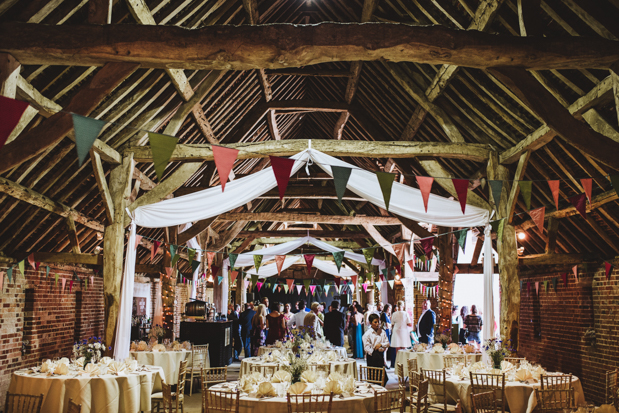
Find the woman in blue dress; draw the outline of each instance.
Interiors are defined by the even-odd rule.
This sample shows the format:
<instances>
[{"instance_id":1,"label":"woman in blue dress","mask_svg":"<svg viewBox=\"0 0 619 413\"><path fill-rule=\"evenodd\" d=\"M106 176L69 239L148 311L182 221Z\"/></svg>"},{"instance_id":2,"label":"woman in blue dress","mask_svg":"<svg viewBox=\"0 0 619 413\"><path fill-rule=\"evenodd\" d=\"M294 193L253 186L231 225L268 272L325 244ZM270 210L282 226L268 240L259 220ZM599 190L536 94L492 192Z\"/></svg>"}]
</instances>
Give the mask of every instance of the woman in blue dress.
<instances>
[{"instance_id":1,"label":"woman in blue dress","mask_svg":"<svg viewBox=\"0 0 619 413\"><path fill-rule=\"evenodd\" d=\"M353 331L353 342L351 346L353 355L353 358L364 358L364 354L362 338L363 334L363 315L359 313L355 307L351 305L351 324Z\"/></svg>"}]
</instances>

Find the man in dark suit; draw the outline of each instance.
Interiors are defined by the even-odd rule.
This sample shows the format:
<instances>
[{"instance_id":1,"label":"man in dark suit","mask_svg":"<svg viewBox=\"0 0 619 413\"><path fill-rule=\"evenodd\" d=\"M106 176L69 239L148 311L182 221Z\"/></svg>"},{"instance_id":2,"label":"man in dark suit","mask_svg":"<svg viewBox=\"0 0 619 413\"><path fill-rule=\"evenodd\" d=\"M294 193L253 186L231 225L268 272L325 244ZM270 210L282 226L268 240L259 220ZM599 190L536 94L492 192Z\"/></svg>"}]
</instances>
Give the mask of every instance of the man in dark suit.
<instances>
[{"instance_id":1,"label":"man in dark suit","mask_svg":"<svg viewBox=\"0 0 619 413\"><path fill-rule=\"evenodd\" d=\"M333 345L342 347L344 344L344 330L346 326L346 314L339 312L339 301L332 301L331 306L331 311L324 315L324 334L326 339L330 341Z\"/></svg>"},{"instance_id":2,"label":"man in dark suit","mask_svg":"<svg viewBox=\"0 0 619 413\"><path fill-rule=\"evenodd\" d=\"M251 309L251 305L247 302L245 305L245 310L240 314L239 319L239 324L241 328L241 338L243 346L244 352L245 357L251 357L250 341L251 335L252 320L256 312Z\"/></svg>"},{"instance_id":3,"label":"man in dark suit","mask_svg":"<svg viewBox=\"0 0 619 413\"><path fill-rule=\"evenodd\" d=\"M240 353L242 349L242 344L240 332L239 315L240 317L240 305L235 304L233 309L228 316L228 320L233 322L232 327L232 334L234 353L234 360L237 361Z\"/></svg>"},{"instance_id":4,"label":"man in dark suit","mask_svg":"<svg viewBox=\"0 0 619 413\"><path fill-rule=\"evenodd\" d=\"M434 325L436 321L436 317L435 313L431 310L430 305L431 305L430 300L426 299L423 303L422 309L423 311L418 321L417 327L417 331L419 338L420 343L433 344L434 340Z\"/></svg>"}]
</instances>

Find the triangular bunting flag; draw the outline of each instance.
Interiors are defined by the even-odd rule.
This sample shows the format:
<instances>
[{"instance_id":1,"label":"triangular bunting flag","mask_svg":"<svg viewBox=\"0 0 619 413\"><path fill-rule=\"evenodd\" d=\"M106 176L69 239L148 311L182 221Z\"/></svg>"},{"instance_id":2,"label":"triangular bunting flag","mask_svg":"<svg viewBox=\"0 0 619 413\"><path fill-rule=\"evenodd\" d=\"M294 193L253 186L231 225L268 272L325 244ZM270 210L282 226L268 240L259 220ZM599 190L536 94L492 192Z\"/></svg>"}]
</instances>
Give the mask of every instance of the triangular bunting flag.
<instances>
[{"instance_id":1,"label":"triangular bunting flag","mask_svg":"<svg viewBox=\"0 0 619 413\"><path fill-rule=\"evenodd\" d=\"M619 195L619 175L611 175L610 178L611 183L617 194Z\"/></svg>"},{"instance_id":2,"label":"triangular bunting flag","mask_svg":"<svg viewBox=\"0 0 619 413\"><path fill-rule=\"evenodd\" d=\"M23 260L18 263L18 268L21 274L25 277L25 261Z\"/></svg>"},{"instance_id":3,"label":"triangular bunting flag","mask_svg":"<svg viewBox=\"0 0 619 413\"><path fill-rule=\"evenodd\" d=\"M362 286L365 294L367 291L368 285L365 281L362 285Z\"/></svg>"},{"instance_id":4,"label":"triangular bunting flag","mask_svg":"<svg viewBox=\"0 0 619 413\"><path fill-rule=\"evenodd\" d=\"M392 290L394 287L394 282L396 281L392 280L389 280L388 283L389 286Z\"/></svg>"},{"instance_id":5,"label":"triangular bunting flag","mask_svg":"<svg viewBox=\"0 0 619 413\"><path fill-rule=\"evenodd\" d=\"M54 275L55 277L55 287L59 286L58 285L58 281L59 277L58 274L55 273Z\"/></svg>"},{"instance_id":6,"label":"triangular bunting flag","mask_svg":"<svg viewBox=\"0 0 619 413\"><path fill-rule=\"evenodd\" d=\"M378 281L374 283L376 288L379 290L381 289L382 285L382 281Z\"/></svg>"},{"instance_id":7,"label":"triangular bunting flag","mask_svg":"<svg viewBox=\"0 0 619 413\"><path fill-rule=\"evenodd\" d=\"M104 121L82 116L76 114L72 114L73 125L75 132L75 141L78 158L79 166L81 166L89 154L90 149L94 143L103 127L107 123Z\"/></svg>"},{"instance_id":8,"label":"triangular bunting flag","mask_svg":"<svg viewBox=\"0 0 619 413\"><path fill-rule=\"evenodd\" d=\"M88 290L88 280L87 278L84 280L85 284L85 290Z\"/></svg>"},{"instance_id":9,"label":"triangular bunting flag","mask_svg":"<svg viewBox=\"0 0 619 413\"><path fill-rule=\"evenodd\" d=\"M294 283L294 279L286 279L287 286L291 289L293 288Z\"/></svg>"},{"instance_id":10,"label":"triangular bunting flag","mask_svg":"<svg viewBox=\"0 0 619 413\"><path fill-rule=\"evenodd\" d=\"M187 254L189 263L190 262L192 262L196 255L196 250L192 248L187 248Z\"/></svg>"},{"instance_id":11,"label":"triangular bunting flag","mask_svg":"<svg viewBox=\"0 0 619 413\"><path fill-rule=\"evenodd\" d=\"M536 295L539 295L539 281L536 281L535 283Z\"/></svg>"},{"instance_id":12,"label":"triangular bunting flag","mask_svg":"<svg viewBox=\"0 0 619 413\"><path fill-rule=\"evenodd\" d=\"M263 284L262 282L257 282L256 285L259 292Z\"/></svg>"},{"instance_id":13,"label":"triangular bunting flag","mask_svg":"<svg viewBox=\"0 0 619 413\"><path fill-rule=\"evenodd\" d=\"M492 195L493 201L496 209L498 210L499 205L500 203L503 185L503 181L497 180L489 180L490 188L490 192Z\"/></svg>"},{"instance_id":14,"label":"triangular bunting flag","mask_svg":"<svg viewBox=\"0 0 619 413\"><path fill-rule=\"evenodd\" d=\"M327 295L328 295L329 290L331 286L329 285L324 285L326 286L322 287L324 290L325 297Z\"/></svg>"},{"instance_id":15,"label":"triangular bunting flag","mask_svg":"<svg viewBox=\"0 0 619 413\"><path fill-rule=\"evenodd\" d=\"M565 288L566 286L567 288L567 283L568 275L567 273L562 273L561 276L563 280Z\"/></svg>"},{"instance_id":16,"label":"triangular bunting flag","mask_svg":"<svg viewBox=\"0 0 619 413\"><path fill-rule=\"evenodd\" d=\"M523 282L524 281L520 280L520 291L522 291L523 283Z\"/></svg>"},{"instance_id":17,"label":"triangular bunting flag","mask_svg":"<svg viewBox=\"0 0 619 413\"><path fill-rule=\"evenodd\" d=\"M455 275L459 273L459 269L457 265L455 266L454 267L454 273L453 271L454 275Z\"/></svg>"},{"instance_id":18,"label":"triangular bunting flag","mask_svg":"<svg viewBox=\"0 0 619 413\"><path fill-rule=\"evenodd\" d=\"M238 271L230 271L230 279L231 285L233 284L238 275Z\"/></svg>"},{"instance_id":19,"label":"triangular bunting flag","mask_svg":"<svg viewBox=\"0 0 619 413\"><path fill-rule=\"evenodd\" d=\"M341 282L341 279L339 277L335 277L334 280L335 283L337 287L339 287Z\"/></svg>"},{"instance_id":20,"label":"triangular bunting flag","mask_svg":"<svg viewBox=\"0 0 619 413\"><path fill-rule=\"evenodd\" d=\"M0 112L2 115L2 122L0 122L0 148L2 148L13 131L18 124L23 114L29 105L27 102L17 100L2 96L0 96Z\"/></svg>"},{"instance_id":21,"label":"triangular bunting flag","mask_svg":"<svg viewBox=\"0 0 619 413\"><path fill-rule=\"evenodd\" d=\"M158 251L159 247L161 243L158 241L154 241L152 245L151 252L151 263L154 259L154 258Z\"/></svg>"},{"instance_id":22,"label":"triangular bunting flag","mask_svg":"<svg viewBox=\"0 0 619 413\"><path fill-rule=\"evenodd\" d=\"M362 251L368 265L371 266L375 251L376 248L372 247L370 248L363 248Z\"/></svg>"},{"instance_id":23,"label":"triangular bunting flag","mask_svg":"<svg viewBox=\"0 0 619 413\"><path fill-rule=\"evenodd\" d=\"M290 178L291 171L295 161L292 159L277 157L273 156L269 156L271 163L273 172L275 176L277 183L279 191L280 200L282 200L285 194L286 189Z\"/></svg>"},{"instance_id":24,"label":"triangular bunting flag","mask_svg":"<svg viewBox=\"0 0 619 413\"><path fill-rule=\"evenodd\" d=\"M137 249L137 247L141 242L143 237L140 235L138 235L136 234L134 249Z\"/></svg>"},{"instance_id":25,"label":"triangular bunting flag","mask_svg":"<svg viewBox=\"0 0 619 413\"><path fill-rule=\"evenodd\" d=\"M278 286L275 282L272 287L272 292L275 293L275 291Z\"/></svg>"},{"instance_id":26,"label":"triangular bunting flag","mask_svg":"<svg viewBox=\"0 0 619 413\"><path fill-rule=\"evenodd\" d=\"M196 273L195 272L199 267L201 263L199 262L201 261L193 260L191 263L192 273Z\"/></svg>"},{"instance_id":27,"label":"triangular bunting flag","mask_svg":"<svg viewBox=\"0 0 619 413\"><path fill-rule=\"evenodd\" d=\"M158 180L161 181L172 154L178 142L178 138L166 135L149 132L148 135L155 169Z\"/></svg>"},{"instance_id":28,"label":"triangular bunting flag","mask_svg":"<svg viewBox=\"0 0 619 413\"><path fill-rule=\"evenodd\" d=\"M307 272L311 277L311 272L313 264L313 259L314 261L315 255L313 254L304 254L303 256L306 263Z\"/></svg>"},{"instance_id":29,"label":"triangular bunting flag","mask_svg":"<svg viewBox=\"0 0 619 413\"><path fill-rule=\"evenodd\" d=\"M12 277L13 267L7 269L7 274L9 282L10 283L12 283Z\"/></svg>"},{"instance_id":30,"label":"triangular bunting flag","mask_svg":"<svg viewBox=\"0 0 619 413\"><path fill-rule=\"evenodd\" d=\"M527 293L530 294L531 284L530 282L527 282Z\"/></svg>"},{"instance_id":31,"label":"triangular bunting flag","mask_svg":"<svg viewBox=\"0 0 619 413\"><path fill-rule=\"evenodd\" d=\"M214 252L210 251L206 253L207 257L207 268L211 268L214 258L216 254L216 252Z\"/></svg>"},{"instance_id":32,"label":"triangular bunting flag","mask_svg":"<svg viewBox=\"0 0 619 413\"><path fill-rule=\"evenodd\" d=\"M50 277L49 276L50 268L49 266L46 266L46 278Z\"/></svg>"},{"instance_id":33,"label":"triangular bunting flag","mask_svg":"<svg viewBox=\"0 0 619 413\"><path fill-rule=\"evenodd\" d=\"M407 262L409 266L413 272L415 271L414 264L415 266L414 261L414 259L411 259L407 261Z\"/></svg>"},{"instance_id":34,"label":"triangular bunting flag","mask_svg":"<svg viewBox=\"0 0 619 413\"><path fill-rule=\"evenodd\" d=\"M238 254L232 253L231 252L228 256L230 265L230 269L234 269L235 264L238 257Z\"/></svg>"},{"instance_id":35,"label":"triangular bunting flag","mask_svg":"<svg viewBox=\"0 0 619 413\"><path fill-rule=\"evenodd\" d=\"M400 263L403 264L405 263L405 255L408 244L404 243L403 243L392 245L397 258Z\"/></svg>"},{"instance_id":36,"label":"triangular bunting flag","mask_svg":"<svg viewBox=\"0 0 619 413\"><path fill-rule=\"evenodd\" d=\"M547 182L550 188L555 204L556 210L559 210L558 201L559 203L559 191L560 181L558 180L549 180Z\"/></svg>"},{"instance_id":37,"label":"triangular bunting flag","mask_svg":"<svg viewBox=\"0 0 619 413\"><path fill-rule=\"evenodd\" d=\"M572 270L574 274L576 281L576 282L580 282L578 280L578 265L574 265L572 268Z\"/></svg>"},{"instance_id":38,"label":"triangular bunting flag","mask_svg":"<svg viewBox=\"0 0 619 413\"><path fill-rule=\"evenodd\" d=\"M432 247L434 243L435 237L432 237L423 239L420 240L421 244L426 256L429 257L433 250Z\"/></svg>"},{"instance_id":39,"label":"triangular bunting flag","mask_svg":"<svg viewBox=\"0 0 619 413\"><path fill-rule=\"evenodd\" d=\"M310 285L310 288L309 286L311 294L314 295L314 294L316 287L315 285Z\"/></svg>"},{"instance_id":40,"label":"triangular bunting flag","mask_svg":"<svg viewBox=\"0 0 619 413\"><path fill-rule=\"evenodd\" d=\"M555 291L556 293L556 289L557 279L556 277L552 279L553 288Z\"/></svg>"},{"instance_id":41,"label":"triangular bunting flag","mask_svg":"<svg viewBox=\"0 0 619 413\"><path fill-rule=\"evenodd\" d=\"M526 209L529 210L530 208L531 199L532 185L532 181L518 181L518 186L519 184L520 191L525 203Z\"/></svg>"},{"instance_id":42,"label":"triangular bunting flag","mask_svg":"<svg viewBox=\"0 0 619 413\"><path fill-rule=\"evenodd\" d=\"M171 277L173 272L173 268L169 267L165 267L166 275L169 277Z\"/></svg>"},{"instance_id":43,"label":"triangular bunting flag","mask_svg":"<svg viewBox=\"0 0 619 413\"><path fill-rule=\"evenodd\" d=\"M259 269L261 265L263 257L262 255L253 255L254 263L256 270L256 272L259 272Z\"/></svg>"},{"instance_id":44,"label":"triangular bunting flag","mask_svg":"<svg viewBox=\"0 0 619 413\"><path fill-rule=\"evenodd\" d=\"M463 252L465 252L466 241L467 239L468 229L464 229L460 230L456 233L457 241L459 245Z\"/></svg>"},{"instance_id":45,"label":"triangular bunting flag","mask_svg":"<svg viewBox=\"0 0 619 413\"><path fill-rule=\"evenodd\" d=\"M338 271L339 274L341 267L345 252L343 251L337 251L332 253L333 257L334 257L334 261L337 267Z\"/></svg>"},{"instance_id":46,"label":"triangular bunting flag","mask_svg":"<svg viewBox=\"0 0 619 413\"><path fill-rule=\"evenodd\" d=\"M94 276L90 276L90 285L93 286L94 286Z\"/></svg>"},{"instance_id":47,"label":"triangular bunting flag","mask_svg":"<svg viewBox=\"0 0 619 413\"><path fill-rule=\"evenodd\" d=\"M311 280L309 279L305 279L304 278L303 283L305 287L306 294L310 295L309 294L309 287L311 283Z\"/></svg>"},{"instance_id":48,"label":"triangular bunting flag","mask_svg":"<svg viewBox=\"0 0 619 413\"><path fill-rule=\"evenodd\" d=\"M452 179L452 182L455 188L458 199L460 203L463 214L465 213L466 206L467 194L469 183L469 181L465 179Z\"/></svg>"},{"instance_id":49,"label":"triangular bunting flag","mask_svg":"<svg viewBox=\"0 0 619 413\"><path fill-rule=\"evenodd\" d=\"M589 201L589 203L591 203L592 195L592 178L582 178L584 179L580 179L580 181L582 185L587 198Z\"/></svg>"},{"instance_id":50,"label":"triangular bunting flag","mask_svg":"<svg viewBox=\"0 0 619 413\"><path fill-rule=\"evenodd\" d=\"M503 234L506 221L505 217L504 219L501 219L498 226L497 235L497 239L502 239L502 236Z\"/></svg>"},{"instance_id":51,"label":"triangular bunting flag","mask_svg":"<svg viewBox=\"0 0 619 413\"><path fill-rule=\"evenodd\" d=\"M32 268L35 269L36 269L36 266L34 258L34 253L31 253L28 257L28 261Z\"/></svg>"},{"instance_id":52,"label":"triangular bunting flag","mask_svg":"<svg viewBox=\"0 0 619 413\"><path fill-rule=\"evenodd\" d=\"M332 173L334 181L334 184L338 200L341 204L341 202L346 190L348 180L349 180L352 170L351 168L335 166L331 166Z\"/></svg>"},{"instance_id":53,"label":"triangular bunting flag","mask_svg":"<svg viewBox=\"0 0 619 413\"><path fill-rule=\"evenodd\" d=\"M303 287L302 285L296 285L295 288L296 286L297 294L300 295L301 293L301 291Z\"/></svg>"},{"instance_id":54,"label":"triangular bunting flag","mask_svg":"<svg viewBox=\"0 0 619 413\"><path fill-rule=\"evenodd\" d=\"M276 265L278 273L278 276L281 276L281 271L283 267L284 262L286 257L285 255L278 255L276 256L275 257Z\"/></svg>"},{"instance_id":55,"label":"triangular bunting flag","mask_svg":"<svg viewBox=\"0 0 619 413\"><path fill-rule=\"evenodd\" d=\"M385 208L388 212L389 206L391 196L392 188L396 175L396 174L385 172L376 172L376 177L377 177L382 194L385 205Z\"/></svg>"},{"instance_id":56,"label":"triangular bunting flag","mask_svg":"<svg viewBox=\"0 0 619 413\"><path fill-rule=\"evenodd\" d=\"M358 276L356 275L352 276L351 275L351 279L352 285L354 285L356 288L358 280Z\"/></svg>"},{"instance_id":57,"label":"triangular bunting flag","mask_svg":"<svg viewBox=\"0 0 619 413\"><path fill-rule=\"evenodd\" d=\"M529 211L529 214L534 223L536 224L540 234L543 236L544 224L545 211L545 207L542 207L532 210Z\"/></svg>"},{"instance_id":58,"label":"triangular bunting flag","mask_svg":"<svg viewBox=\"0 0 619 413\"><path fill-rule=\"evenodd\" d=\"M72 287L74 283L74 280L71 279L69 283L69 291L71 294L72 290Z\"/></svg>"},{"instance_id":59,"label":"triangular bunting flag","mask_svg":"<svg viewBox=\"0 0 619 413\"><path fill-rule=\"evenodd\" d=\"M290 289L288 285L286 284L282 287L284 287L285 293L289 293Z\"/></svg>"},{"instance_id":60,"label":"triangular bunting flag","mask_svg":"<svg viewBox=\"0 0 619 413\"><path fill-rule=\"evenodd\" d=\"M219 266L215 265L212 265L211 268L211 274L213 277L217 275L220 269Z\"/></svg>"},{"instance_id":61,"label":"triangular bunting flag","mask_svg":"<svg viewBox=\"0 0 619 413\"><path fill-rule=\"evenodd\" d=\"M416 180L422 195L425 211L427 214L428 207L428 203L429 197L434 179L433 177L416 176Z\"/></svg>"},{"instance_id":62,"label":"triangular bunting flag","mask_svg":"<svg viewBox=\"0 0 619 413\"><path fill-rule=\"evenodd\" d=\"M61 278L61 282L62 286L61 291L64 292L66 284L66 280L67 281L65 278Z\"/></svg>"},{"instance_id":63,"label":"triangular bunting flag","mask_svg":"<svg viewBox=\"0 0 619 413\"><path fill-rule=\"evenodd\" d=\"M210 145L213 152L214 160L219 177L222 188L222 192L224 192L225 186L228 180L239 151L235 149L225 147L216 145Z\"/></svg>"},{"instance_id":64,"label":"triangular bunting flag","mask_svg":"<svg viewBox=\"0 0 619 413\"><path fill-rule=\"evenodd\" d=\"M610 279L610 275L612 267L611 263L605 262L605 275L608 281Z\"/></svg>"},{"instance_id":65,"label":"triangular bunting flag","mask_svg":"<svg viewBox=\"0 0 619 413\"><path fill-rule=\"evenodd\" d=\"M544 286L544 291L547 292L548 290L548 281L545 281L543 282Z\"/></svg>"},{"instance_id":66,"label":"triangular bunting flag","mask_svg":"<svg viewBox=\"0 0 619 413\"><path fill-rule=\"evenodd\" d=\"M251 274L251 279L252 289L256 287L258 280L259 276L256 274L252 275Z\"/></svg>"},{"instance_id":67,"label":"triangular bunting flag","mask_svg":"<svg viewBox=\"0 0 619 413\"><path fill-rule=\"evenodd\" d=\"M568 198L569 202L571 203L584 219L587 219L586 214L586 206L585 199L586 195L584 193L579 195L578 195Z\"/></svg>"},{"instance_id":68,"label":"triangular bunting flag","mask_svg":"<svg viewBox=\"0 0 619 413\"><path fill-rule=\"evenodd\" d=\"M171 262L173 263L171 265L173 268L174 264L174 260L177 254L177 246L172 244L169 246L169 250L171 258Z\"/></svg>"}]
</instances>

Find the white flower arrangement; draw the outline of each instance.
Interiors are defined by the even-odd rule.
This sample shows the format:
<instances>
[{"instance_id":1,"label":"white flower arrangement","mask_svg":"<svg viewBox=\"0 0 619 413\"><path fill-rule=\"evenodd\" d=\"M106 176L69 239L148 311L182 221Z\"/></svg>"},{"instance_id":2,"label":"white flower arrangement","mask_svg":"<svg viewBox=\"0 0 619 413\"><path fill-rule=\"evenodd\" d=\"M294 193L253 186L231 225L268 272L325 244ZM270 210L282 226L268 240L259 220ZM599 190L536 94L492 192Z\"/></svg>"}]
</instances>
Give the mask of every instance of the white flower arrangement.
<instances>
[{"instance_id":1,"label":"white flower arrangement","mask_svg":"<svg viewBox=\"0 0 619 413\"><path fill-rule=\"evenodd\" d=\"M89 363L96 363L100 361L102 356L102 352L105 351L105 346L99 337L90 337L89 339L85 339L80 342L75 343L73 347L73 358L77 360L78 359L83 358L82 364L85 365ZM107 350L111 350L111 346L110 348Z\"/></svg>"}]
</instances>

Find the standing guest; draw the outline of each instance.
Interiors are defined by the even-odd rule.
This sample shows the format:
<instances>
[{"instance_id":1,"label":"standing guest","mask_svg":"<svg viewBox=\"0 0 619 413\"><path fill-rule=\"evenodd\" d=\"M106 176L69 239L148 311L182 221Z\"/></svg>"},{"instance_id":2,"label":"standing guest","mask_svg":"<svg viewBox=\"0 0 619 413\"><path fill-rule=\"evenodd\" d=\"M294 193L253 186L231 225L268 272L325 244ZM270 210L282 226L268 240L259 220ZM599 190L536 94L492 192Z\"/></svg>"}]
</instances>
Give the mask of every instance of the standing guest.
<instances>
[{"instance_id":1,"label":"standing guest","mask_svg":"<svg viewBox=\"0 0 619 413\"><path fill-rule=\"evenodd\" d=\"M480 335L482 328L483 324L481 316L477 315L478 311L476 305L471 305L471 314L467 315L463 322L468 334L467 339L468 343L474 343L481 344Z\"/></svg>"},{"instance_id":2,"label":"standing guest","mask_svg":"<svg viewBox=\"0 0 619 413\"><path fill-rule=\"evenodd\" d=\"M251 357L250 344L251 334L252 320L256 312L252 310L252 307L250 303L245 303L245 310L240 314L239 319L239 323L241 327L241 336L243 347L244 357Z\"/></svg>"},{"instance_id":3,"label":"standing guest","mask_svg":"<svg viewBox=\"0 0 619 413\"><path fill-rule=\"evenodd\" d=\"M284 311L283 313L286 324L289 322L294 315L291 311L291 304L289 303L285 303L284 306Z\"/></svg>"},{"instance_id":4,"label":"standing guest","mask_svg":"<svg viewBox=\"0 0 619 413\"><path fill-rule=\"evenodd\" d=\"M299 300L298 305L299 311L288 321L287 325L288 329L292 329L294 327L302 327L304 324L304 319L308 312L306 311L305 310L305 304L304 300Z\"/></svg>"},{"instance_id":5,"label":"standing guest","mask_svg":"<svg viewBox=\"0 0 619 413\"><path fill-rule=\"evenodd\" d=\"M363 358L363 343L362 339L363 333L363 325L364 319L363 314L360 313L355 306L351 306L351 327L353 339L351 345L353 356L356 359Z\"/></svg>"},{"instance_id":6,"label":"standing guest","mask_svg":"<svg viewBox=\"0 0 619 413\"><path fill-rule=\"evenodd\" d=\"M325 338L330 341L334 345L340 347L344 346L344 332L346 325L346 316L339 311L339 301L332 301L330 308L332 310L325 314L324 329Z\"/></svg>"},{"instance_id":7,"label":"standing guest","mask_svg":"<svg viewBox=\"0 0 619 413\"><path fill-rule=\"evenodd\" d=\"M285 318L283 314L279 312L279 303L273 303L271 310L271 313L266 316L268 332L265 343L267 345L273 344L277 341L282 341L286 333L286 323Z\"/></svg>"},{"instance_id":8,"label":"standing guest","mask_svg":"<svg viewBox=\"0 0 619 413\"><path fill-rule=\"evenodd\" d=\"M242 343L240 331L240 325L239 321L240 311L240 305L235 304L232 309L228 316L228 320L232 321L232 335L234 354L234 361L238 361L239 355L242 349Z\"/></svg>"},{"instance_id":9,"label":"standing guest","mask_svg":"<svg viewBox=\"0 0 619 413\"><path fill-rule=\"evenodd\" d=\"M389 341L385 332L380 325L380 317L376 314L372 314L369 316L370 324L370 329L367 330L363 336L362 340L363 344L363 349L365 350L367 358L367 366L372 367L385 368L384 359L384 353L389 347ZM386 385L386 379L387 375L384 371L382 386Z\"/></svg>"},{"instance_id":10,"label":"standing guest","mask_svg":"<svg viewBox=\"0 0 619 413\"><path fill-rule=\"evenodd\" d=\"M323 316L322 318L324 322L324 317L325 313L328 311L325 311L328 307L327 308L326 302L322 302L320 303L322 308L321 311L321 313ZM329 311L331 310L327 310Z\"/></svg>"},{"instance_id":11,"label":"standing guest","mask_svg":"<svg viewBox=\"0 0 619 413\"><path fill-rule=\"evenodd\" d=\"M391 313L392 307L389 303L383 306L383 310L380 315L381 327L385 332L391 344L392 338L392 330ZM392 346L390 346L389 350L384 353L385 356L387 356L391 363L391 368L395 368L395 348Z\"/></svg>"},{"instance_id":12,"label":"standing guest","mask_svg":"<svg viewBox=\"0 0 619 413\"><path fill-rule=\"evenodd\" d=\"M405 310L405 306L403 301L397 301L395 311L391 317L392 325L391 346L394 350L392 356L392 360L395 360L397 351L403 349L410 347L411 341L409 331L412 326L412 322L409 317L407 312Z\"/></svg>"},{"instance_id":13,"label":"standing guest","mask_svg":"<svg viewBox=\"0 0 619 413\"><path fill-rule=\"evenodd\" d=\"M295 315L299 310L299 303L297 300L294 304L294 307L292 311Z\"/></svg>"},{"instance_id":14,"label":"standing guest","mask_svg":"<svg viewBox=\"0 0 619 413\"><path fill-rule=\"evenodd\" d=\"M469 313L469 310L467 306L463 306L460 311L459 324L459 343L464 344L468 343L467 342L466 337L467 339L466 329L464 326L464 321Z\"/></svg>"},{"instance_id":15,"label":"standing guest","mask_svg":"<svg viewBox=\"0 0 619 413\"><path fill-rule=\"evenodd\" d=\"M271 313L270 312L269 300L268 297L263 297L261 300L261 304L263 304L265 306L267 314Z\"/></svg>"},{"instance_id":16,"label":"standing guest","mask_svg":"<svg viewBox=\"0 0 619 413\"><path fill-rule=\"evenodd\" d=\"M266 319L267 313L264 304L260 304L256 313L252 319L251 325L252 327L252 338L251 342L252 346L252 354L254 357L258 356L259 348L265 344L266 336Z\"/></svg>"},{"instance_id":17,"label":"standing guest","mask_svg":"<svg viewBox=\"0 0 619 413\"><path fill-rule=\"evenodd\" d=\"M369 320L369 316L372 314L376 314L378 315L375 310L373 305L370 303L366 303L366 310L364 314L364 318L366 330L370 328L371 324Z\"/></svg>"},{"instance_id":18,"label":"standing guest","mask_svg":"<svg viewBox=\"0 0 619 413\"><path fill-rule=\"evenodd\" d=\"M313 302L311 305L311 312L307 313L304 319L303 325L306 327L313 327L317 339L318 338L322 338L324 335L322 327L318 315L320 311L320 304L317 302Z\"/></svg>"},{"instance_id":19,"label":"standing guest","mask_svg":"<svg viewBox=\"0 0 619 413\"><path fill-rule=\"evenodd\" d=\"M383 312L384 308L384 304L381 300L376 306L376 310L379 315Z\"/></svg>"},{"instance_id":20,"label":"standing guest","mask_svg":"<svg viewBox=\"0 0 619 413\"><path fill-rule=\"evenodd\" d=\"M417 326L417 333L419 337L419 342L431 345L434 340L434 327L436 320L435 313L431 309L431 304L429 299L427 299L423 302L422 309L422 313L418 321Z\"/></svg>"},{"instance_id":21,"label":"standing guest","mask_svg":"<svg viewBox=\"0 0 619 413\"><path fill-rule=\"evenodd\" d=\"M279 303L279 311L282 315L283 314L285 309L283 308L285 307L283 303Z\"/></svg>"}]
</instances>

